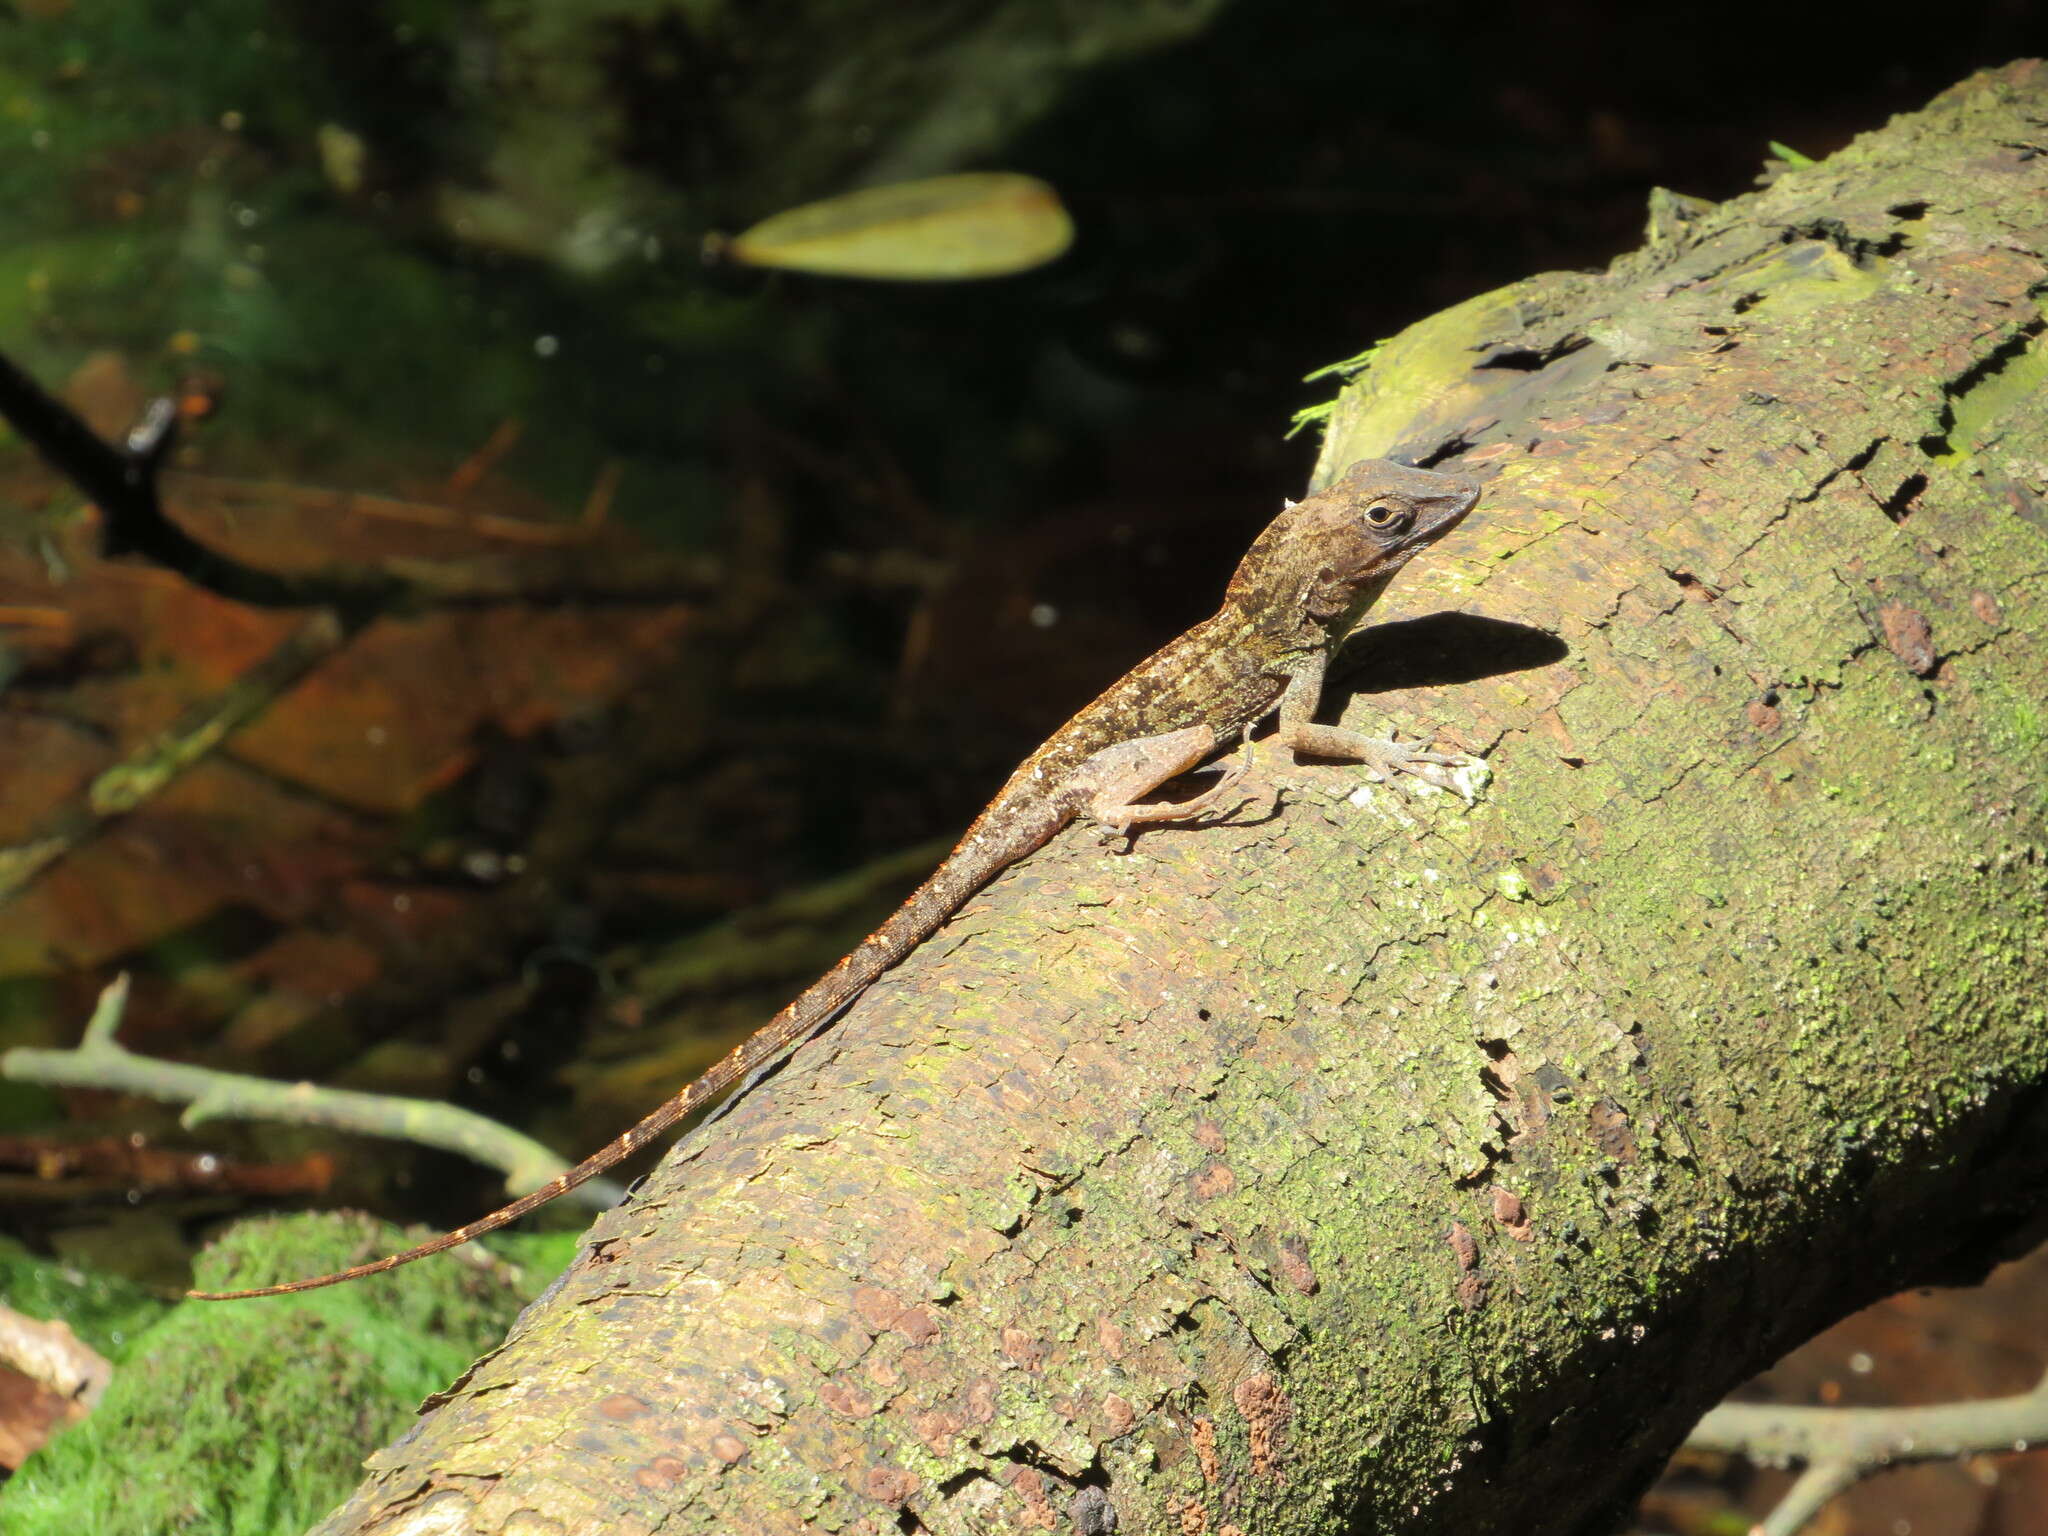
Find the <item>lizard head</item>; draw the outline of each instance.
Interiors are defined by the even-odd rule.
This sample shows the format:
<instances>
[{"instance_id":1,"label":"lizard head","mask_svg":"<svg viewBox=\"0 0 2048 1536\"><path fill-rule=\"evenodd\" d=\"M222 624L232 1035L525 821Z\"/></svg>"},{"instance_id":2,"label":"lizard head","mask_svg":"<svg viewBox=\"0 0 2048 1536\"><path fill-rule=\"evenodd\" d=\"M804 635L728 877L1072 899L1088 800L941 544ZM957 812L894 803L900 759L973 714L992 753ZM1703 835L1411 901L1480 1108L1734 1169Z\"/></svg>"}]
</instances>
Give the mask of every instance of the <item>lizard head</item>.
<instances>
[{"instance_id":1,"label":"lizard head","mask_svg":"<svg viewBox=\"0 0 2048 1536\"><path fill-rule=\"evenodd\" d=\"M1451 530L1472 510L1480 494L1478 485L1459 477L1378 460L1356 462L1331 486L1284 510L1256 541L1231 582L1231 599L1265 608L1286 607L1338 633L1350 628L1413 555Z\"/></svg>"}]
</instances>

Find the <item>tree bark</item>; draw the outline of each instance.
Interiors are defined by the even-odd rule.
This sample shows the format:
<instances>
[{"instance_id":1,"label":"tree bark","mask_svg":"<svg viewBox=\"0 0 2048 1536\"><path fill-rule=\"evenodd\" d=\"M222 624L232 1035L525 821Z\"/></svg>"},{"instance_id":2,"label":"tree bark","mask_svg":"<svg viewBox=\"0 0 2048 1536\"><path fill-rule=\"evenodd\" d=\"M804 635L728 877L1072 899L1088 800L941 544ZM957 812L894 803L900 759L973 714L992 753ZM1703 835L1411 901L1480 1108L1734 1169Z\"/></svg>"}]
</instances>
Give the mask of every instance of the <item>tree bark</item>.
<instances>
[{"instance_id":1,"label":"tree bark","mask_svg":"<svg viewBox=\"0 0 2048 1536\"><path fill-rule=\"evenodd\" d=\"M1612 1526L1701 1410L1814 1329L1898 1285L1968 1271L2036 1236L2048 1171L2042 741L2048 710L2048 68L2029 62L1977 77L1825 161L1712 209L1657 199L1649 246L1599 275L1544 275L1422 322L1382 348L1334 413L1321 478L1362 455L1406 452L1490 479L1479 514L1389 598L1400 614L1359 646L1373 696L1344 710L1487 753L1498 777L1478 807L1366 785L1355 768L1257 758L1281 808L1228 826L1145 832L1125 855L1078 828L1008 875L782 1073L598 1223L580 1260L372 1471L325 1532L1325 1532L1356 1527L1557 1532Z\"/></svg>"}]
</instances>

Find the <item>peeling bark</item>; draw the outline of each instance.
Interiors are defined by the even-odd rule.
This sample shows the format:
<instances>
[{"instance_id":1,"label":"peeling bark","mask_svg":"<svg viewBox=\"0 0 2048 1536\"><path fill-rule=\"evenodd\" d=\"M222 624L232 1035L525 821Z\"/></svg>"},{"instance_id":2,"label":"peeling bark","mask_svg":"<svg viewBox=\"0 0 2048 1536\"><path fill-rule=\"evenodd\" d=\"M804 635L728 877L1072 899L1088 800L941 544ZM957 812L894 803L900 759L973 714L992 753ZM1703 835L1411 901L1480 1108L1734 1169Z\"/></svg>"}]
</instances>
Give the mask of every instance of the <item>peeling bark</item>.
<instances>
[{"instance_id":1,"label":"peeling bark","mask_svg":"<svg viewBox=\"0 0 2048 1536\"><path fill-rule=\"evenodd\" d=\"M579 1262L371 1473L326 1532L1320 1532L1351 1527L1563 1532L1612 1525L1701 1410L1817 1327L1899 1284L1967 1271L2035 1236L2048 1174L2042 742L2048 719L2048 68L2026 63L1975 78L1827 161L1671 224L1605 274L1541 276L1427 320L1383 348L1337 409L1323 469L1398 450L1491 476L1480 516L1392 598L1409 615L1364 641L1364 677L1400 685L1352 707L1489 754L1498 779L1477 809L1359 785L1356 769L1258 760L1284 806L1250 825L1146 832L1127 856L1076 830L999 882L783 1073L599 1222Z\"/></svg>"}]
</instances>

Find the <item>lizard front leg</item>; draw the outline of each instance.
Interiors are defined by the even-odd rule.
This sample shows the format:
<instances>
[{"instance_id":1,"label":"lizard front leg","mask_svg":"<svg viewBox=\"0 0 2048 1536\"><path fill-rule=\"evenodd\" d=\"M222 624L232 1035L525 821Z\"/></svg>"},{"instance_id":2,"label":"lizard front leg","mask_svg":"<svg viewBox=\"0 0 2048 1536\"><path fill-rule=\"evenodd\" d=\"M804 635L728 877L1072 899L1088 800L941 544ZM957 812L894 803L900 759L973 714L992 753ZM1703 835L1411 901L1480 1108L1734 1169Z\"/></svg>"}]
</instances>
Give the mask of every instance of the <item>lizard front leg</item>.
<instances>
[{"instance_id":1,"label":"lizard front leg","mask_svg":"<svg viewBox=\"0 0 2048 1536\"><path fill-rule=\"evenodd\" d=\"M1122 836L1139 824L1191 820L1211 813L1236 788L1248 765L1249 755L1230 766L1216 784L1189 800L1178 802L1145 802L1141 798L1194 767L1213 753L1218 743L1213 729L1204 724L1155 735L1119 742L1093 753L1072 772L1063 788L1095 819Z\"/></svg>"},{"instance_id":2,"label":"lizard front leg","mask_svg":"<svg viewBox=\"0 0 2048 1536\"><path fill-rule=\"evenodd\" d=\"M1320 757L1363 762L1380 779L1392 783L1400 773L1412 774L1437 787L1464 795L1466 791L1451 771L1473 761L1465 756L1440 754L1387 738L1374 738L1346 728L1317 724L1313 717L1320 705L1327 663L1326 654L1319 652L1303 659L1294 669L1280 701L1277 740L1298 753Z\"/></svg>"}]
</instances>

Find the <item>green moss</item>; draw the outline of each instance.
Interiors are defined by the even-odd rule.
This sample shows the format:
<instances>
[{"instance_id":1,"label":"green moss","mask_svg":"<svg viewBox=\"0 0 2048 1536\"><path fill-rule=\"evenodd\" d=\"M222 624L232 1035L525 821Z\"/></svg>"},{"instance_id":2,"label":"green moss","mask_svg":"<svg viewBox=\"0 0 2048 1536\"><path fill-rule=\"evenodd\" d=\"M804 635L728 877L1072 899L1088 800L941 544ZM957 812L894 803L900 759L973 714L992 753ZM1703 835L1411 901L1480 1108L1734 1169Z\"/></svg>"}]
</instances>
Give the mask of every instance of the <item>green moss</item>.
<instances>
[{"instance_id":1,"label":"green moss","mask_svg":"<svg viewBox=\"0 0 2048 1536\"><path fill-rule=\"evenodd\" d=\"M2037 400L2048 383L2048 334L2036 333L2030 341L1971 381L1962 392L1952 397L1953 423L1947 435L1958 450L1967 450L1991 427L2012 412Z\"/></svg>"},{"instance_id":2,"label":"green moss","mask_svg":"<svg viewBox=\"0 0 2048 1536\"><path fill-rule=\"evenodd\" d=\"M287 1298L239 1303L183 1303L128 1340L115 1380L93 1415L31 1458L7 1488L7 1530L14 1536L92 1531L97 1536L183 1532L251 1536L300 1531L346 1495L368 1450L399 1432L425 1396L444 1387L492 1343L575 1240L560 1236L507 1244L531 1261L522 1267L447 1260L417 1264L370 1280ZM199 1260L198 1280L209 1286L247 1285L339 1267L403 1245L398 1229L357 1216L321 1215L241 1223ZM42 1280L43 1299L89 1338L109 1339L149 1317L147 1300L118 1286L80 1282L65 1296Z\"/></svg>"}]
</instances>

